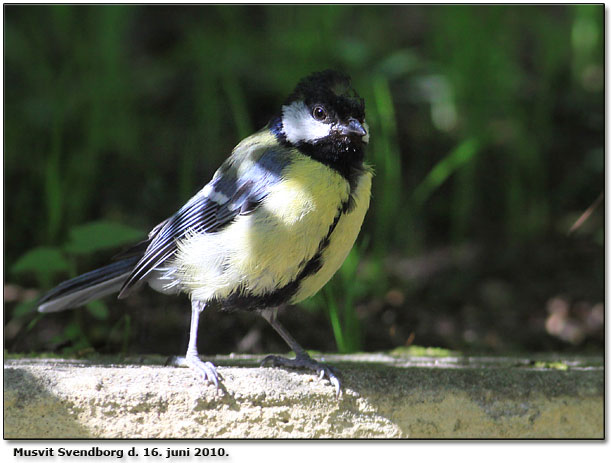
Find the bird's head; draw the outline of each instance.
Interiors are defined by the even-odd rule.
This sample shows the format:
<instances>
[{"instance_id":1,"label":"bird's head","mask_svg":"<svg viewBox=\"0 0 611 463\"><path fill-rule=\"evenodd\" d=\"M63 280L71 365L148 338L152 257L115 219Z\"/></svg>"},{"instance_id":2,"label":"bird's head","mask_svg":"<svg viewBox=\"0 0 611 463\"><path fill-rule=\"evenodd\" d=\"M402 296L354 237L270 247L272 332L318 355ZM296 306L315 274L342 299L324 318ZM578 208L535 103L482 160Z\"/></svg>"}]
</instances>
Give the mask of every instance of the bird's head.
<instances>
[{"instance_id":1,"label":"bird's head","mask_svg":"<svg viewBox=\"0 0 611 463\"><path fill-rule=\"evenodd\" d=\"M345 74L332 69L312 74L301 80L282 106L281 114L272 123L272 128L281 141L297 148L304 153L332 167L342 169L361 164L364 156L364 146L369 142L369 131L365 118L364 101L351 86L350 78Z\"/></svg>"}]
</instances>

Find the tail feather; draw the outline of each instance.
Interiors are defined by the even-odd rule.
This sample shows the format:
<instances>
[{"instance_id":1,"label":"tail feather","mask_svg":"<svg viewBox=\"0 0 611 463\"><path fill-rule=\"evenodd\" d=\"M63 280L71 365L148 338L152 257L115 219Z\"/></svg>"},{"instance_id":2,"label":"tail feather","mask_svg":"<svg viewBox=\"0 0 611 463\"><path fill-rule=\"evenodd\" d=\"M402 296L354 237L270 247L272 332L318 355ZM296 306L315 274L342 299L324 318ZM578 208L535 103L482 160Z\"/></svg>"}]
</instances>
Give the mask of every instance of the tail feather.
<instances>
[{"instance_id":1,"label":"tail feather","mask_svg":"<svg viewBox=\"0 0 611 463\"><path fill-rule=\"evenodd\" d=\"M84 274L62 283L44 295L38 302L38 312L54 312L81 306L93 300L118 292L131 273L141 256L133 256L108 265Z\"/></svg>"}]
</instances>

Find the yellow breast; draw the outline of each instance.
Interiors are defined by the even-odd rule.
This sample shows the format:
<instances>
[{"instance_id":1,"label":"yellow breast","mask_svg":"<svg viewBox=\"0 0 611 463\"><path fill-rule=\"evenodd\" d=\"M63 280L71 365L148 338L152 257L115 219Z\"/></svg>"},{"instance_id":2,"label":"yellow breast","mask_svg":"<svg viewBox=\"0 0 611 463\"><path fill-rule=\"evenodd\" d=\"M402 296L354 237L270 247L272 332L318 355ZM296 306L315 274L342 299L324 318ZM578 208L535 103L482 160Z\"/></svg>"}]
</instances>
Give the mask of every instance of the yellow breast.
<instances>
[{"instance_id":1,"label":"yellow breast","mask_svg":"<svg viewBox=\"0 0 611 463\"><path fill-rule=\"evenodd\" d=\"M352 248L360 230L370 202L372 175L371 169L367 169L360 178L353 194L354 206L351 210L341 216L330 238L329 243L322 253L322 266L319 271L303 280L298 291L292 299L290 303L297 303L317 293L331 278L341 266Z\"/></svg>"},{"instance_id":2,"label":"yellow breast","mask_svg":"<svg viewBox=\"0 0 611 463\"><path fill-rule=\"evenodd\" d=\"M330 227L343 203L349 199L350 186L342 176L333 170L299 153L295 153L292 164L283 171L283 180L271 186L267 196L253 213L239 216L220 233L193 235L179 245L180 276L185 288L195 299L208 300L213 298L221 300L236 291L257 295L268 294L294 281L307 262L319 252L320 243L327 235ZM355 207L338 221L327 247L322 254L322 267L319 272L304 279L292 302L298 302L313 294L327 282L339 267L349 252L358 234L369 203L371 175L368 171L362 177L353 196L356 202Z\"/></svg>"}]
</instances>

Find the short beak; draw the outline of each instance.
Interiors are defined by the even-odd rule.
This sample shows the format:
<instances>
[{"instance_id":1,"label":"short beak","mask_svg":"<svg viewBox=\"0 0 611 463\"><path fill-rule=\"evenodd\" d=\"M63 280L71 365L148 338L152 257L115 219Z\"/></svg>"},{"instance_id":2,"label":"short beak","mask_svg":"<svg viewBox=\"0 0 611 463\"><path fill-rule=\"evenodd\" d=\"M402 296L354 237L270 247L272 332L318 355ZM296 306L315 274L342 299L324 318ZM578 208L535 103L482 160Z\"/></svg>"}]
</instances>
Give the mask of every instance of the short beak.
<instances>
[{"instance_id":1,"label":"short beak","mask_svg":"<svg viewBox=\"0 0 611 463\"><path fill-rule=\"evenodd\" d=\"M340 126L340 132L344 135L354 135L363 136L367 135L367 132L359 121L354 118L350 118L347 124Z\"/></svg>"}]
</instances>

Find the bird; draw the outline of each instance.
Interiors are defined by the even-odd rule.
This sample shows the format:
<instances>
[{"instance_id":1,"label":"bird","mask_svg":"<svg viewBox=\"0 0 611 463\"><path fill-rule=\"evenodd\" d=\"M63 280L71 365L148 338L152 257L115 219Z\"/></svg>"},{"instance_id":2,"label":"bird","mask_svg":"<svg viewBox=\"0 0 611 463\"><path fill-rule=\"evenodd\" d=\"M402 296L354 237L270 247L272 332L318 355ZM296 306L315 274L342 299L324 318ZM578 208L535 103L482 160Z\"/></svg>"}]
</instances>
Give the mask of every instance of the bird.
<instances>
[{"instance_id":1,"label":"bird","mask_svg":"<svg viewBox=\"0 0 611 463\"><path fill-rule=\"evenodd\" d=\"M185 356L175 357L174 366L189 366L205 381L219 387L219 377L215 364L200 359L197 344L200 315L207 308L229 312L238 310L255 312L267 321L295 353L294 359L271 354L263 359L261 365L309 370L330 381L339 397L341 385L336 368L313 359L277 319L279 308L295 305L317 293L339 269L356 241L370 203L373 169L364 160L370 134L365 117L365 103L353 87L349 76L342 71L326 70L313 73L301 79L276 113L262 129L239 142L208 183L171 216L153 228L146 239L123 252L110 264L59 284L38 300L38 312L54 312L82 306L93 300L117 293L120 300L146 284L162 294L187 294L192 304L188 346Z\"/></svg>"}]
</instances>

